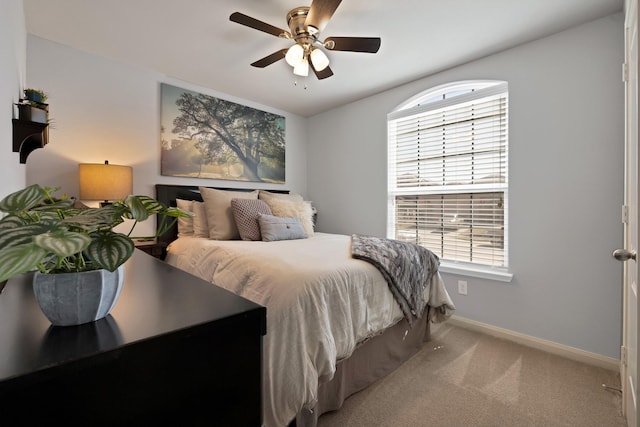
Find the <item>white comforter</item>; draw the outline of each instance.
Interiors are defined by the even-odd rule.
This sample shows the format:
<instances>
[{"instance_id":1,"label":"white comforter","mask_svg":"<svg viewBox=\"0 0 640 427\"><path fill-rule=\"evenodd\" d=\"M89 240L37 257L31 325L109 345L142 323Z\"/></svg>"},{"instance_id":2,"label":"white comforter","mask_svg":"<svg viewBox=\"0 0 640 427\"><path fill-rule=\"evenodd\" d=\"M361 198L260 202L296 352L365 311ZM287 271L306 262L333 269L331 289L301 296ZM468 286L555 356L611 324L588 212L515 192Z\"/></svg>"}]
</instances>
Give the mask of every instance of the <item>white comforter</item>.
<instances>
[{"instance_id":1,"label":"white comforter","mask_svg":"<svg viewBox=\"0 0 640 427\"><path fill-rule=\"evenodd\" d=\"M321 233L316 233L312 238L271 242L217 241L199 238L179 238L169 246L166 262L246 298L267 308L267 334L264 340L264 422L267 427L285 427L303 407L311 408L316 403L318 384L333 377L337 361L349 356L360 342L383 331L401 320L403 315L385 280L375 267L364 261L353 259L350 252L350 236ZM453 305L439 275L435 275L426 296L432 306Z\"/></svg>"}]
</instances>

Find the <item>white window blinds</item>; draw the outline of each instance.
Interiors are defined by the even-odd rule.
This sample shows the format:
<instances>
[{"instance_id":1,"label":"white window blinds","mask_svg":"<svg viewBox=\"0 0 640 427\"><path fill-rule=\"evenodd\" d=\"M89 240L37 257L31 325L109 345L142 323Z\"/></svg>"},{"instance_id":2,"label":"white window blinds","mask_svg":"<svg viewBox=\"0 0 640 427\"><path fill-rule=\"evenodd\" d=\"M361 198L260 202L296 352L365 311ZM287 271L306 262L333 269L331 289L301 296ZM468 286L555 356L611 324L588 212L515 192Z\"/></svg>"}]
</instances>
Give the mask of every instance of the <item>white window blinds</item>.
<instances>
[{"instance_id":1,"label":"white window blinds","mask_svg":"<svg viewBox=\"0 0 640 427\"><path fill-rule=\"evenodd\" d=\"M455 84L438 101L428 94L421 99L430 99L427 104L413 106L390 114L388 122L389 138L388 192L389 196L389 237L419 244L431 250L444 260L500 267L506 266L506 238L507 234L506 207L508 183L507 130L507 112L508 98L506 82L475 90L461 92ZM452 98L446 94L456 93Z\"/></svg>"}]
</instances>

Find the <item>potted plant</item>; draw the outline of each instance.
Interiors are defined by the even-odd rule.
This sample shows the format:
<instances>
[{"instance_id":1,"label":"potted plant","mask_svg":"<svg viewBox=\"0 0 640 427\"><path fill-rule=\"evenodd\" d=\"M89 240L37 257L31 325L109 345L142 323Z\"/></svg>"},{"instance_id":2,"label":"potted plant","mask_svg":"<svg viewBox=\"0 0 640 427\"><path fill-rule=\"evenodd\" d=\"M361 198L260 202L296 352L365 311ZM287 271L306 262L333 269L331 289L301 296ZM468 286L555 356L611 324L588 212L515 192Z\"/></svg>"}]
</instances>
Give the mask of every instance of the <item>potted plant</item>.
<instances>
[{"instance_id":1,"label":"potted plant","mask_svg":"<svg viewBox=\"0 0 640 427\"><path fill-rule=\"evenodd\" d=\"M24 90L24 97L18 105L19 118L22 120L31 121L41 123L48 123L48 105L45 103L48 97L42 90L29 88Z\"/></svg>"},{"instance_id":2,"label":"potted plant","mask_svg":"<svg viewBox=\"0 0 640 427\"><path fill-rule=\"evenodd\" d=\"M38 89L28 88L24 90L25 98L33 104L31 105L44 104L48 97L44 91Z\"/></svg>"},{"instance_id":3,"label":"potted plant","mask_svg":"<svg viewBox=\"0 0 640 427\"><path fill-rule=\"evenodd\" d=\"M154 237L160 236L180 217L187 217L191 214L176 208L168 207L148 196L132 195L120 201L99 208L75 207L75 200L67 197L56 198L52 195L58 188L45 187L35 184L7 196L0 201L0 211L7 213L0 221L0 283L20 274L35 271L33 282L35 295L44 313L54 325L67 325L85 323L106 316L114 306L122 287L123 273L123 264L132 256L135 246L130 236L137 223L160 213L161 223ZM84 313L59 314L67 309L44 307L53 304L64 303L63 299ZM128 234L117 233L112 229L127 219L135 220ZM98 300L80 304L79 296L74 293L97 296ZM95 280L111 282L97 285L97 291L87 283Z\"/></svg>"}]
</instances>

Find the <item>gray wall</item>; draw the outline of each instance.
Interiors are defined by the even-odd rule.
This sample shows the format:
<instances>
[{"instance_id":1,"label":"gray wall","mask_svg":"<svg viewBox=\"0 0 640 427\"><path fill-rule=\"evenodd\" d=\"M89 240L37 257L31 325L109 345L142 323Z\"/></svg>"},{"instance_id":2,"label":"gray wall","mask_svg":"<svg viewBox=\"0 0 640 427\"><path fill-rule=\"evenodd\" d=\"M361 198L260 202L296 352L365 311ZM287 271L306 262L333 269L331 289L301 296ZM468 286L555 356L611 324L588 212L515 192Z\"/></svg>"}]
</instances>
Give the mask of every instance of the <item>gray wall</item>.
<instances>
[{"instance_id":1,"label":"gray wall","mask_svg":"<svg viewBox=\"0 0 640 427\"><path fill-rule=\"evenodd\" d=\"M0 118L0 140L3 144L0 148L0 171L2 171L2 178L0 182L0 198L23 187L25 183L25 167L19 163L19 154L12 151L12 125L11 118L17 117L13 104L19 100L24 85L26 64L26 33L24 13L22 0L0 0Z\"/></svg>"},{"instance_id":2,"label":"gray wall","mask_svg":"<svg viewBox=\"0 0 640 427\"><path fill-rule=\"evenodd\" d=\"M160 176L160 81L285 116L286 122L286 184L260 184L260 188L284 188L306 194L306 143L307 121L302 117L177 80L152 71L103 58L34 36L28 35L27 77L29 85L45 90L49 94L50 116L55 122L50 132L50 142L45 149L34 151L27 161L27 182L62 187L62 192L78 196L78 163L101 163L106 160L113 164L133 166L134 193L154 196L154 185L158 183L168 184L250 187L257 183ZM154 218L137 227L135 235L153 234Z\"/></svg>"},{"instance_id":3,"label":"gray wall","mask_svg":"<svg viewBox=\"0 0 640 427\"><path fill-rule=\"evenodd\" d=\"M459 316L606 356L618 358L621 331L621 265L611 257L612 251L622 245L621 205L623 201L623 136L624 98L621 70L623 59L623 15L617 14L422 79L311 118L309 122L309 149L308 194L318 207L320 231L386 236L386 115L402 102L425 89L453 81L473 79L508 80L510 101L509 121L510 153L509 177L510 265L514 278L510 284L444 273L444 279L457 307ZM457 295L458 279L468 280L468 296Z\"/></svg>"}]
</instances>

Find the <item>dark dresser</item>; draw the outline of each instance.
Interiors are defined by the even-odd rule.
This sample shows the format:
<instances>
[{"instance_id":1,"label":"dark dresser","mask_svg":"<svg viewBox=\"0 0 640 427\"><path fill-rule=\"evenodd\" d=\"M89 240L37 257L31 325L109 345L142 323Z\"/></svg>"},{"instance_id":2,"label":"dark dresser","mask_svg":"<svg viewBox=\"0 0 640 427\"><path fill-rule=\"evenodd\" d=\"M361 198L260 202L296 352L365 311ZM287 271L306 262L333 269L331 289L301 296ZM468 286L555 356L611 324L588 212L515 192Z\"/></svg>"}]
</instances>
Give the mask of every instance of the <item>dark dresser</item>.
<instances>
[{"instance_id":1,"label":"dark dresser","mask_svg":"<svg viewBox=\"0 0 640 427\"><path fill-rule=\"evenodd\" d=\"M13 426L25 425L140 426L178 425L183 426L260 426L262 422L262 338L266 331L266 308L256 304L175 268L137 249L134 255L125 265L126 277L123 290L115 307L106 318L81 326L53 327L42 313L34 298L29 274L10 280L0 294L0 425Z\"/></svg>"}]
</instances>

